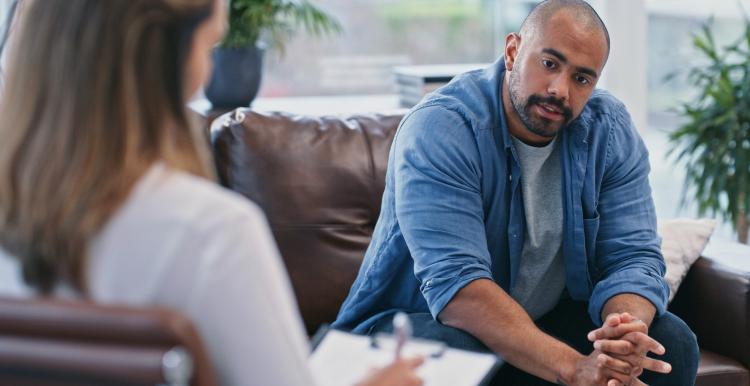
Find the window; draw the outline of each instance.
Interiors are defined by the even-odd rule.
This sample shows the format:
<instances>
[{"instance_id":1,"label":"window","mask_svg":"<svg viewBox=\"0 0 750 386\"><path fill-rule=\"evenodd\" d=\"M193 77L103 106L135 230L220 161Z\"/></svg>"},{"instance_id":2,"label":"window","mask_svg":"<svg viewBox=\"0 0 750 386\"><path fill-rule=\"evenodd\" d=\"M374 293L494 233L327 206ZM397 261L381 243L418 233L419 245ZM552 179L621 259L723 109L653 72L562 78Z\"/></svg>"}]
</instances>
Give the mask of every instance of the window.
<instances>
[{"instance_id":1,"label":"window","mask_svg":"<svg viewBox=\"0 0 750 386\"><path fill-rule=\"evenodd\" d=\"M703 24L713 16L712 30L718 46L723 46L740 37L743 30L742 13L750 11L750 0L723 0L707 2L702 0L648 0L647 4L649 15L648 27L649 45L647 53L648 57L648 71L649 111L657 114L666 112L695 96L695 92L686 81L686 68L693 66L696 62L698 54L692 43L694 34L699 32ZM667 76L674 73L679 74L669 81L665 80Z\"/></svg>"},{"instance_id":2,"label":"window","mask_svg":"<svg viewBox=\"0 0 750 386\"><path fill-rule=\"evenodd\" d=\"M299 34L288 45L283 58L273 51L267 53L261 97L285 96L359 94L379 94L396 92L391 68L397 65L420 64L439 64L493 62L497 56L502 39L497 39L495 17L498 7L496 0L319 0L315 3L339 19L343 27L343 33L337 36L315 38Z\"/></svg>"}]
</instances>

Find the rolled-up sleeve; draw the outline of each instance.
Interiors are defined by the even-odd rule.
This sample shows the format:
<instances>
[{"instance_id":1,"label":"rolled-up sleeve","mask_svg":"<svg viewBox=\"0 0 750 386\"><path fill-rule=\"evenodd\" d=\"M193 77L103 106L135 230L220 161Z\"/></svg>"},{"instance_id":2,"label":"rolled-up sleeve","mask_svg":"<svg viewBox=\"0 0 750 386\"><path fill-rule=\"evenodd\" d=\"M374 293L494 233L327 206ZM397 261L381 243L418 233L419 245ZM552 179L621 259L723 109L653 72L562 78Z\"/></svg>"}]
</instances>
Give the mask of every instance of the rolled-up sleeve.
<instances>
[{"instance_id":1,"label":"rolled-up sleeve","mask_svg":"<svg viewBox=\"0 0 750 386\"><path fill-rule=\"evenodd\" d=\"M404 121L394 142L395 204L398 222L414 262L414 272L432 315L436 318L457 292L472 281L482 278L491 279L491 260L486 240L480 184L482 169L475 135L468 120L459 113L436 106L426 106L412 112Z\"/></svg>"},{"instance_id":2,"label":"rolled-up sleeve","mask_svg":"<svg viewBox=\"0 0 750 386\"><path fill-rule=\"evenodd\" d=\"M601 312L607 301L618 294L629 293L639 295L653 303L659 316L665 312L669 290L664 278L665 266L660 249L660 239L657 234L655 211L648 178L650 168L647 150L625 109L621 107L611 115L613 128L609 134L605 166L597 210L601 219L596 241L596 267L600 278L594 287L589 306L590 317L598 325L602 325Z\"/></svg>"}]
</instances>

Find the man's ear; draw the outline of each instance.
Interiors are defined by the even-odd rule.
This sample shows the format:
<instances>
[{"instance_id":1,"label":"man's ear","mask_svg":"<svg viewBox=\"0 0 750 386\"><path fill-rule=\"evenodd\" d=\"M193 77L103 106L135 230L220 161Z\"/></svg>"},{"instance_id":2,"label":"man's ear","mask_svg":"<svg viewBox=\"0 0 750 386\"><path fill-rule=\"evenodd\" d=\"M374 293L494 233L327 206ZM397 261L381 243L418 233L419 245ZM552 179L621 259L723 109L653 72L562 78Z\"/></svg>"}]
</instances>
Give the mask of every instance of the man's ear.
<instances>
[{"instance_id":1,"label":"man's ear","mask_svg":"<svg viewBox=\"0 0 750 386\"><path fill-rule=\"evenodd\" d=\"M506 36L505 43L504 57L505 65L507 71L512 71L516 59L518 54L521 41L521 36L516 33L511 33Z\"/></svg>"}]
</instances>

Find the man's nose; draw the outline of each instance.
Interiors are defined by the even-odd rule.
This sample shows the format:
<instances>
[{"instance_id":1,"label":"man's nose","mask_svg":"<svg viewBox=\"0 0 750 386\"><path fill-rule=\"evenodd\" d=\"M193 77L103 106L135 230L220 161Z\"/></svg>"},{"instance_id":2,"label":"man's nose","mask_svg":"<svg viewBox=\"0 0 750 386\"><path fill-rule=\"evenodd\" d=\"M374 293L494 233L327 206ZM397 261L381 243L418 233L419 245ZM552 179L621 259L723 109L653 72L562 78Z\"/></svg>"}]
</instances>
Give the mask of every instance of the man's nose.
<instances>
[{"instance_id":1,"label":"man's nose","mask_svg":"<svg viewBox=\"0 0 750 386\"><path fill-rule=\"evenodd\" d=\"M553 96L565 102L569 99L569 86L567 76L561 73L555 76L552 80L548 87L547 91L549 95Z\"/></svg>"}]
</instances>

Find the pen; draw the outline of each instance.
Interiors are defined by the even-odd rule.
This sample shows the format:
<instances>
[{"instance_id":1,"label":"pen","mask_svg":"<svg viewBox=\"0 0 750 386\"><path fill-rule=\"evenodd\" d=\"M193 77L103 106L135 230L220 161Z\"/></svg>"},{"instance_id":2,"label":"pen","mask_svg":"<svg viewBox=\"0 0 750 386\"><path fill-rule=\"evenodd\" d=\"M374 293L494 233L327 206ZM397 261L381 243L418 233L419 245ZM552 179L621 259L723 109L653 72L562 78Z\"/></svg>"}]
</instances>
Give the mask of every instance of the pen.
<instances>
[{"instance_id":1,"label":"pen","mask_svg":"<svg viewBox=\"0 0 750 386\"><path fill-rule=\"evenodd\" d=\"M393 321L393 328L396 340L395 361L400 359L402 349L406 342L412 335L412 328L411 323L407 314L403 312L399 312L394 315Z\"/></svg>"}]
</instances>

